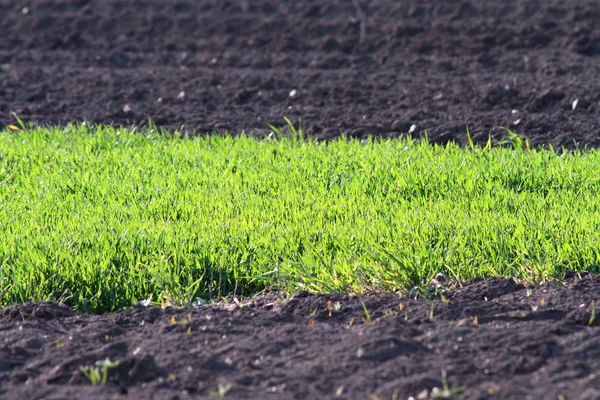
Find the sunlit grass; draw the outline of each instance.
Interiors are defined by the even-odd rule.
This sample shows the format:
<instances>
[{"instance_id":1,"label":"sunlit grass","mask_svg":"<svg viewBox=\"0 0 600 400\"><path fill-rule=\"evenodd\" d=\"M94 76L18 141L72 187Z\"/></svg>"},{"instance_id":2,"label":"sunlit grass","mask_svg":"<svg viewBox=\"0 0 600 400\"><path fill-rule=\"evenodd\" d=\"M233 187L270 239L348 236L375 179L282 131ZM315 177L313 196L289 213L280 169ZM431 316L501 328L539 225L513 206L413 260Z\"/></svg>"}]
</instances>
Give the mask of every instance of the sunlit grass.
<instances>
[{"instance_id":1,"label":"sunlit grass","mask_svg":"<svg viewBox=\"0 0 600 400\"><path fill-rule=\"evenodd\" d=\"M565 270L597 270L600 263L600 154L596 151L567 153L521 148L462 149L453 145L442 147L409 140L309 142L291 139L259 140L243 137L170 138L150 131L132 133L122 129L76 125L61 129L0 132L0 281L1 305L38 299L62 299L84 311L114 310L150 296L157 302L185 303L234 293L248 295L270 288L290 293L300 290L359 293L371 290L391 291L420 285L440 271L455 279L504 275L534 280L558 275Z\"/></svg>"}]
</instances>

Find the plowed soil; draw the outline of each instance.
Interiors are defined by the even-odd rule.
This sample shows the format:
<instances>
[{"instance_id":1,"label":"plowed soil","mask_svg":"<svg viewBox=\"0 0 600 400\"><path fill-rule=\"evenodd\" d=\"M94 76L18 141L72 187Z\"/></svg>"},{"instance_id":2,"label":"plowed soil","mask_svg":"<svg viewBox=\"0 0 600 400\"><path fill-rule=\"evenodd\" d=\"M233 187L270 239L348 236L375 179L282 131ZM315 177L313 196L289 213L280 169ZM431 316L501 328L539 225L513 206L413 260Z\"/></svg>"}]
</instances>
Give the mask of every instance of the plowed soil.
<instances>
[{"instance_id":1,"label":"plowed soil","mask_svg":"<svg viewBox=\"0 0 600 400\"><path fill-rule=\"evenodd\" d=\"M351 297L340 295L312 295L301 293L288 300L273 296L259 297L240 304L233 303L183 310L139 307L101 316L76 314L69 307L53 303L40 303L12 306L0 311L0 399L182 399L218 397L219 384L226 399L377 399L439 398L443 394L459 399L560 399L600 399L600 337L593 304L600 298L600 276L570 274L565 282L527 288L505 278L471 282L437 300L417 300L398 297ZM79 369L107 359L120 365L107 369L107 382L94 387Z\"/></svg>"},{"instance_id":2,"label":"plowed soil","mask_svg":"<svg viewBox=\"0 0 600 400\"><path fill-rule=\"evenodd\" d=\"M370 135L393 136L411 131L414 136L428 135L433 142L455 141L465 145L467 126L478 143L485 143L489 135L497 141L507 136L503 126L529 137L533 143L572 147L599 145L600 75L600 4L595 0L329 0L131 0L0 0L0 128L14 122L13 112L26 121L55 124L86 120L93 122L145 126L150 118L156 125L193 132L268 133L268 124L282 126L285 116L302 123L311 135L329 139L343 132L356 137Z\"/></svg>"},{"instance_id":3,"label":"plowed soil","mask_svg":"<svg viewBox=\"0 0 600 400\"><path fill-rule=\"evenodd\" d=\"M284 116L298 122L312 135L329 139L340 135L393 137L409 131L438 143L467 143L467 126L477 143L507 138L504 126L530 138L532 143L566 147L599 146L600 77L600 4L595 0L403 0L268 1L264 0L97 0L0 0L0 129L16 122L13 112L23 120L39 124L65 124L75 120L143 127L149 123L190 133L269 133L268 125L283 125ZM16 305L0 310L0 399L173 399L225 397L239 399L394 399L450 397L464 399L600 399L600 340L594 307L600 297L600 276L569 274L565 282L527 288L505 279L471 282L434 300L382 297L299 294L288 300L272 295L193 309L137 307L106 315L80 315L65 305L46 303ZM119 364L106 369L106 381L94 386L81 370L107 358Z\"/></svg>"}]
</instances>

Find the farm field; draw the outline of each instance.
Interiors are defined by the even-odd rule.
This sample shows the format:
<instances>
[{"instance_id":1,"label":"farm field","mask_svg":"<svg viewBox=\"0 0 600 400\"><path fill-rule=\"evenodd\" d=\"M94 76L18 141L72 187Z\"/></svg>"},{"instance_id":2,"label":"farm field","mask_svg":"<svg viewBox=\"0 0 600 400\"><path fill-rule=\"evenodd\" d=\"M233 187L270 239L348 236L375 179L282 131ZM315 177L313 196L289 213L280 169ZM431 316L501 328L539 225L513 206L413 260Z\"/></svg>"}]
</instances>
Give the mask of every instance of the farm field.
<instances>
[{"instance_id":1,"label":"farm field","mask_svg":"<svg viewBox=\"0 0 600 400\"><path fill-rule=\"evenodd\" d=\"M516 135L506 147L464 148L451 144L441 146L411 139L314 141L290 126L291 137L275 128L273 137L260 140L245 136L181 138L156 128L140 131L77 124L53 129L13 126L0 134L1 263L3 347L2 379L8 395L16 390L26 398L70 398L80 393L164 397L175 391L187 397L228 395L234 398L307 398L331 391L336 397L363 398L365 390L375 398L407 398L411 395L473 398L501 392L503 379L514 374L553 382L527 391L525 381L503 390L516 398L529 393L563 392L574 382L583 393L596 393L595 304L600 282L597 276L571 270L597 271L600 211L597 200L600 154L595 150L574 152L534 149ZM122 311L97 316L74 314L84 312ZM336 370L334 377L321 376L321 368ZM487 352L490 338L501 344Z\"/></svg>"},{"instance_id":2,"label":"farm field","mask_svg":"<svg viewBox=\"0 0 600 400\"><path fill-rule=\"evenodd\" d=\"M600 399L600 357L596 308L600 295L600 201L599 108L600 5L594 0L506 1L428 0L236 1L0 0L0 398L31 399L138 398L159 399L231 398L236 399Z\"/></svg>"}]
</instances>

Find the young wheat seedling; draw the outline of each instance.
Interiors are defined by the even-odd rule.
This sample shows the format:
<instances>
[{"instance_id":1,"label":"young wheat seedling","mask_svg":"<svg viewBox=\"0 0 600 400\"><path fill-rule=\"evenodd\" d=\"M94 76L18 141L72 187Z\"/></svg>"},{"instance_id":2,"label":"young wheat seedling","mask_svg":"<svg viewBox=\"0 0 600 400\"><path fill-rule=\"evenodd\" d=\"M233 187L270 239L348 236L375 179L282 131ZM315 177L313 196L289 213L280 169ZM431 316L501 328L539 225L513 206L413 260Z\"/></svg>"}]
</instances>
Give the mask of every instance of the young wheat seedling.
<instances>
[{"instance_id":1,"label":"young wheat seedling","mask_svg":"<svg viewBox=\"0 0 600 400\"><path fill-rule=\"evenodd\" d=\"M362 321L366 324L368 324L372 322L371 316L364 302L361 302L362 306L364 310L365 315L366 316L362 317Z\"/></svg>"},{"instance_id":2,"label":"young wheat seedling","mask_svg":"<svg viewBox=\"0 0 600 400\"><path fill-rule=\"evenodd\" d=\"M434 398L449 398L453 396L466 390L466 386L453 387L449 387L446 376L447 376L445 369L442 373L442 389L434 387L431 392L431 396Z\"/></svg>"},{"instance_id":3,"label":"young wheat seedling","mask_svg":"<svg viewBox=\"0 0 600 400\"><path fill-rule=\"evenodd\" d=\"M232 385L230 384L226 384L228 385L224 386L221 384L218 385L218 390L210 393L210 396L215 397L224 398L230 390L232 387Z\"/></svg>"},{"instance_id":4,"label":"young wheat seedling","mask_svg":"<svg viewBox=\"0 0 600 400\"><path fill-rule=\"evenodd\" d=\"M98 361L94 364L97 366L90 366L80 367L81 373L88 378L93 386L102 385L106 384L108 377L108 369L116 367L121 363L118 361L111 362L108 358L103 361Z\"/></svg>"}]
</instances>

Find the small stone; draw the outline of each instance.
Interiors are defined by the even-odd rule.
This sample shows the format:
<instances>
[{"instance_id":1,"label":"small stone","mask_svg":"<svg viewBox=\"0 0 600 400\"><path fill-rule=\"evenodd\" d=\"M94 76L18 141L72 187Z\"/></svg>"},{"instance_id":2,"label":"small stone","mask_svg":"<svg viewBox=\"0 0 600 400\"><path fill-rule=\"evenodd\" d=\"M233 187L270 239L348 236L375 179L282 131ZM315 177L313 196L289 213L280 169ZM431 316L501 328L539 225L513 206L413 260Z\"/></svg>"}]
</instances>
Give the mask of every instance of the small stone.
<instances>
[{"instance_id":1,"label":"small stone","mask_svg":"<svg viewBox=\"0 0 600 400\"><path fill-rule=\"evenodd\" d=\"M441 283L446 283L449 281L446 275L440 272L441 273L436 274L435 278L434 278L438 283L443 284Z\"/></svg>"},{"instance_id":2,"label":"small stone","mask_svg":"<svg viewBox=\"0 0 600 400\"><path fill-rule=\"evenodd\" d=\"M430 282L430 285L434 287L435 288L439 288L444 286L448 286L448 285L450 281L446 275L442 273L438 273Z\"/></svg>"}]
</instances>

